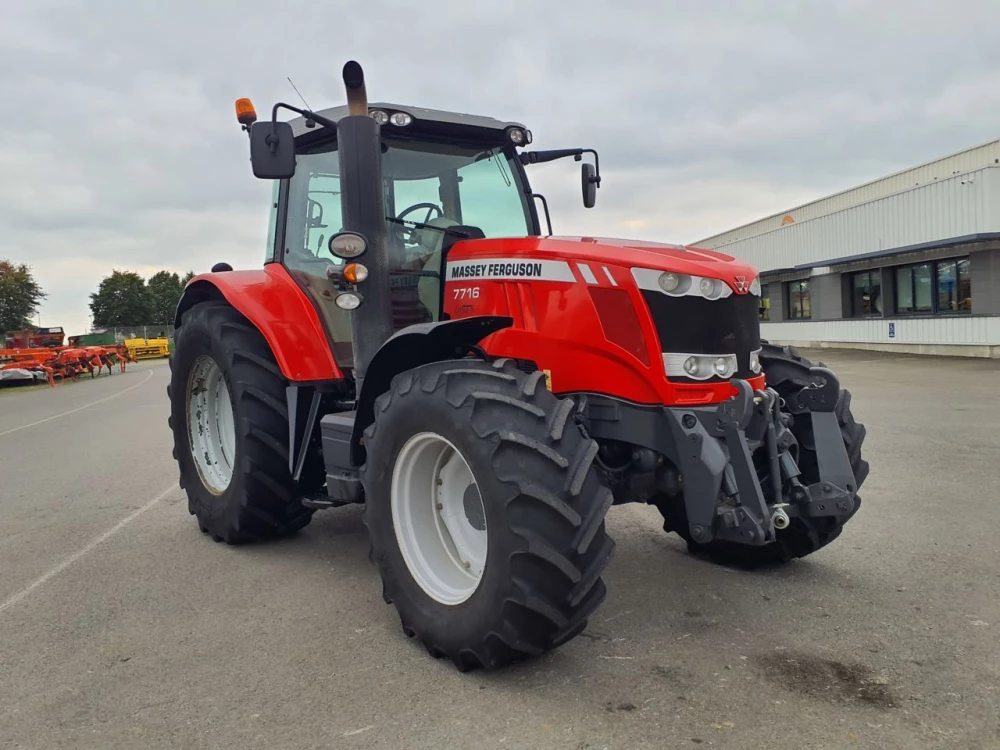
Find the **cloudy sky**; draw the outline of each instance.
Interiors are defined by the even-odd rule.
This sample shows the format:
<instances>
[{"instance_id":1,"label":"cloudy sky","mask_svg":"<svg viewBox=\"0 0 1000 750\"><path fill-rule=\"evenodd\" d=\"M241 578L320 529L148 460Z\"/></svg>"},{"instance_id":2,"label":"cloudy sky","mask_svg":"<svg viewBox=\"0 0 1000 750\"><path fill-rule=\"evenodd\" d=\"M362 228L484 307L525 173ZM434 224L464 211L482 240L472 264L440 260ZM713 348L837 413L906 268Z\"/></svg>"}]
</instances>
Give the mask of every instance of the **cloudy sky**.
<instances>
[{"instance_id":1,"label":"cloudy sky","mask_svg":"<svg viewBox=\"0 0 1000 750\"><path fill-rule=\"evenodd\" d=\"M372 98L525 121L535 134L535 148L585 146L599 149L604 180L596 208L586 212L579 201L578 165L569 160L532 168L534 182L549 198L556 233L582 233L689 242L920 162L1000 137L1000 7L995 0L709 0L611 1L441 0L402 3L385 0L0 0L0 258L29 263L48 294L40 322L81 333L89 323L88 295L110 270L201 272L222 259L237 267L258 267L264 247L269 186L251 176L246 140L233 115L233 100L249 95L262 113L277 99L299 103L285 77L289 75L314 109L343 103L339 72L347 58L363 62Z\"/></svg>"}]
</instances>

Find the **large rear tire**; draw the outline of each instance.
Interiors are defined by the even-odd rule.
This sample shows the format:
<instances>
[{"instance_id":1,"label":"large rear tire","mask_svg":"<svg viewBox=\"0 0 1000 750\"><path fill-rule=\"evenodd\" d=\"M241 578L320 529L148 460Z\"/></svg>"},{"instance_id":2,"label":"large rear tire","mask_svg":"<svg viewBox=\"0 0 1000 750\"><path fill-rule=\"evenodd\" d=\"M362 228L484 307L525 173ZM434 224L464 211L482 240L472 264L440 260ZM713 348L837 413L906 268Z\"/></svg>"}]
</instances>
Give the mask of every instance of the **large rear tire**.
<instances>
[{"instance_id":1,"label":"large rear tire","mask_svg":"<svg viewBox=\"0 0 1000 750\"><path fill-rule=\"evenodd\" d=\"M682 499L662 499L656 503L665 519L664 528L668 531L676 531L686 542L691 553L721 564L751 569L763 566L785 563L811 554L833 542L841 533L845 524L856 514L861 505L861 497L856 494L854 510L847 517L793 518L788 528L776 531L776 541L764 546L750 546L727 541L715 541L705 544L696 542L691 538ZM813 365L793 348L764 344L760 358L768 386L773 388L785 399L811 383L809 368ZM836 408L836 414L858 488L863 484L869 473L869 463L862 458L861 450L866 434L864 425L856 421L851 410L851 393L842 388ZM807 413L794 419L791 430L799 444L799 467L804 485L815 483L819 478L811 421Z\"/></svg>"},{"instance_id":2,"label":"large rear tire","mask_svg":"<svg viewBox=\"0 0 1000 750\"><path fill-rule=\"evenodd\" d=\"M179 466L181 486L187 492L189 512L197 517L200 529L215 540L234 544L288 535L308 525L313 512L301 504L299 497L305 489L318 489L323 483L323 468L315 459L308 461L298 489L288 469L288 416L285 393L286 382L263 335L226 302L203 302L186 311L175 337L175 348L170 358L171 380L167 391L171 406L169 422L174 438L174 457Z\"/></svg>"},{"instance_id":3,"label":"large rear tire","mask_svg":"<svg viewBox=\"0 0 1000 750\"><path fill-rule=\"evenodd\" d=\"M368 458L362 472L366 495L365 521L371 538L371 555L381 574L386 602L396 605L405 634L419 638L434 657L447 657L461 670L498 667L555 649L582 631L607 594L601 575L613 556L615 545L605 531L604 517L612 503L611 491L602 484L593 466L598 445L584 434L573 417L574 403L546 391L542 372L525 374L510 359L491 363L466 359L431 364L400 374L376 402L375 421L364 433Z\"/></svg>"}]
</instances>

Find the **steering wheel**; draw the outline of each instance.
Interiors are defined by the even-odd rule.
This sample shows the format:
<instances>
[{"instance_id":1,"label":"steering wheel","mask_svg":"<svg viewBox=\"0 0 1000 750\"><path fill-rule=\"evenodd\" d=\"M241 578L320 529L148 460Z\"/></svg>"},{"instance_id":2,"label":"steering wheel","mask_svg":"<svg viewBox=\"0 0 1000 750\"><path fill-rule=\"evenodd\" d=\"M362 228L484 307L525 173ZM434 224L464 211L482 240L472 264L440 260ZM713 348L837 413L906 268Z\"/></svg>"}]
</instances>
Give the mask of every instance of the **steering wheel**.
<instances>
[{"instance_id":1,"label":"steering wheel","mask_svg":"<svg viewBox=\"0 0 1000 750\"><path fill-rule=\"evenodd\" d=\"M428 202L422 202L411 205L398 214L396 218L399 221L403 221L407 215L420 209L426 209L427 212L424 218L420 223L426 224L433 218L443 217L443 210L436 204ZM415 244L414 239L414 234L418 228L397 225L394 230L398 238L402 240L405 244ZM431 214L436 212L437 216L432 217Z\"/></svg>"}]
</instances>

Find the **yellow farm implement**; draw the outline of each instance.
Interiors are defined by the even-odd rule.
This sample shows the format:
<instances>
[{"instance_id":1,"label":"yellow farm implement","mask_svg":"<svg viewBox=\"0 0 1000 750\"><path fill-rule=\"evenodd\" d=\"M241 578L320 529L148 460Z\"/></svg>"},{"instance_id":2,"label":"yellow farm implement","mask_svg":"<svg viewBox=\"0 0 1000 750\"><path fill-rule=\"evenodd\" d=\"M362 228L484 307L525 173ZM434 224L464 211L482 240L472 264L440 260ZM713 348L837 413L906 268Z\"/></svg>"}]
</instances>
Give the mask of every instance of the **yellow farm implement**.
<instances>
[{"instance_id":1,"label":"yellow farm implement","mask_svg":"<svg viewBox=\"0 0 1000 750\"><path fill-rule=\"evenodd\" d=\"M169 339L165 337L159 338L135 338L125 339L124 343L128 350L130 355L136 360L164 358L169 356L169 349L170 343Z\"/></svg>"}]
</instances>

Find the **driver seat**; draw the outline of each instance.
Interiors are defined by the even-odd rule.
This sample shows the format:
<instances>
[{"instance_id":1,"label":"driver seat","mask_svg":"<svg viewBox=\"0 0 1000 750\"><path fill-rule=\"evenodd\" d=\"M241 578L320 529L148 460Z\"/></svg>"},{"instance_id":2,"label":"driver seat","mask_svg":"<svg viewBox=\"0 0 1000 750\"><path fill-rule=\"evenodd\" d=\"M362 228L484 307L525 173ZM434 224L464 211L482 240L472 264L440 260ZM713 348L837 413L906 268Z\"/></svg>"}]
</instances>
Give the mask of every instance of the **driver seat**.
<instances>
[{"instance_id":1,"label":"driver seat","mask_svg":"<svg viewBox=\"0 0 1000 750\"><path fill-rule=\"evenodd\" d=\"M446 236L444 232L429 227L436 227L443 229L458 226L458 222L442 215L427 222L428 227L421 227L414 230L413 237L420 250L420 257L425 258L422 270L439 273L438 277L421 277L418 281L418 295L421 302L431 313L435 321L438 319L441 285L442 281L440 277L443 273L442 262L442 246Z\"/></svg>"}]
</instances>

